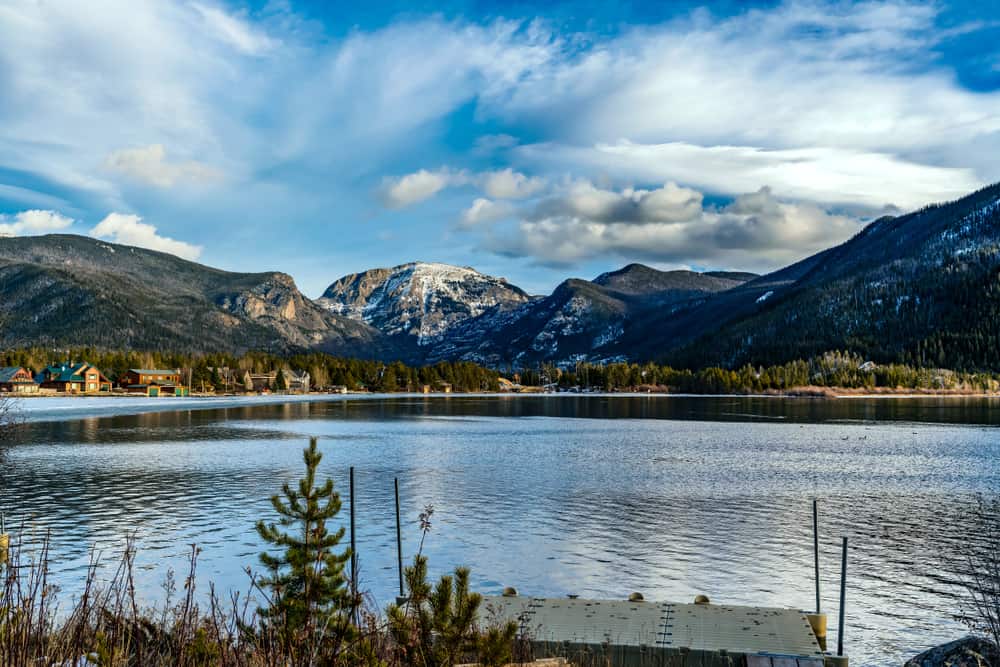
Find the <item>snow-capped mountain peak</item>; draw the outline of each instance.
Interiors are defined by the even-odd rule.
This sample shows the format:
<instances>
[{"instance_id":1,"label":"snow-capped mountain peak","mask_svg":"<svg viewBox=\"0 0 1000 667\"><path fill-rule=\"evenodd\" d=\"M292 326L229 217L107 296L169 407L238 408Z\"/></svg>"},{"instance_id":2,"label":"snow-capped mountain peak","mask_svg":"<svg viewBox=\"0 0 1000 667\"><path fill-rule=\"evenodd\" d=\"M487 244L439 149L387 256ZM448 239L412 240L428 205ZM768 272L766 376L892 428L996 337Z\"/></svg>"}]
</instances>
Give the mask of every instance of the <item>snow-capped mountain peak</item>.
<instances>
[{"instance_id":1,"label":"snow-capped mountain peak","mask_svg":"<svg viewBox=\"0 0 1000 667\"><path fill-rule=\"evenodd\" d=\"M335 313L366 322L391 335L410 335L415 337L418 345L426 345L437 340L453 325L496 307L503 309L513 308L530 300L528 295L502 278L485 275L471 268L438 263L413 262L390 268L374 269L346 276L333 283L317 302Z\"/></svg>"}]
</instances>

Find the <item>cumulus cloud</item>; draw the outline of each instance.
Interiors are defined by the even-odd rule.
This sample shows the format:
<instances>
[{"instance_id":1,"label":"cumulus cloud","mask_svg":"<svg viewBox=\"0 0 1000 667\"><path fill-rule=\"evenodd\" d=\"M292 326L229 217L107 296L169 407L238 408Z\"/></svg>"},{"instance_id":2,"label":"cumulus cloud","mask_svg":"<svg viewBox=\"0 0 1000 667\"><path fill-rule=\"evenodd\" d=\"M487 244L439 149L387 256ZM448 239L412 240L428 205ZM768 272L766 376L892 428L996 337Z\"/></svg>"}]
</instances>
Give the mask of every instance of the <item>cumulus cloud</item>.
<instances>
[{"instance_id":1,"label":"cumulus cloud","mask_svg":"<svg viewBox=\"0 0 1000 667\"><path fill-rule=\"evenodd\" d=\"M515 214L515 208L506 202L497 202L484 198L476 198L470 206L461 213L459 226L464 229L473 228L488 223L494 222Z\"/></svg>"},{"instance_id":2,"label":"cumulus cloud","mask_svg":"<svg viewBox=\"0 0 1000 667\"><path fill-rule=\"evenodd\" d=\"M156 227L150 224L142 222L142 218L136 215L117 213L113 212L109 214L89 232L90 236L107 240L112 242L135 246L168 253L186 259L194 261L201 255L203 247L190 244L159 235Z\"/></svg>"},{"instance_id":3,"label":"cumulus cloud","mask_svg":"<svg viewBox=\"0 0 1000 667\"><path fill-rule=\"evenodd\" d=\"M706 207L699 192L670 183L654 190L606 190L588 183L577 183L559 196L550 198L524 213L513 228L491 228L482 236L482 247L505 256L529 258L542 265L564 266L608 254L629 258L668 263L687 263L736 266L747 269L771 269L845 240L861 229L858 220L850 216L833 214L815 205L782 201L767 188L737 196L730 204L720 207Z\"/></svg>"},{"instance_id":4,"label":"cumulus cloud","mask_svg":"<svg viewBox=\"0 0 1000 667\"><path fill-rule=\"evenodd\" d=\"M221 179L221 173L209 166L195 161L171 162L167 160L165 147L161 144L153 144L148 146L119 150L112 153L107 157L105 164L108 169L121 173L135 180L161 188L169 188L181 181L201 184L215 182Z\"/></svg>"},{"instance_id":5,"label":"cumulus cloud","mask_svg":"<svg viewBox=\"0 0 1000 667\"><path fill-rule=\"evenodd\" d=\"M654 190L627 188L621 191L614 191L600 188L588 181L581 181L573 184L564 192L554 197L542 201L530 215L533 220L570 217L586 219L597 222L679 222L689 220L701 212L703 196L700 192L670 182Z\"/></svg>"},{"instance_id":6,"label":"cumulus cloud","mask_svg":"<svg viewBox=\"0 0 1000 667\"><path fill-rule=\"evenodd\" d=\"M447 187L468 182L468 176L463 172L453 171L446 168L442 168L437 170L431 171L424 169L401 177L384 179L379 194L381 201L386 207L396 209L412 205L428 199Z\"/></svg>"},{"instance_id":7,"label":"cumulus cloud","mask_svg":"<svg viewBox=\"0 0 1000 667\"><path fill-rule=\"evenodd\" d=\"M377 195L387 208L397 209L415 204L430 198L446 188L471 185L480 189L487 195L495 199L521 199L530 197L538 193L546 187L545 179L538 177L531 177L510 168L499 170L476 173L444 167L434 170L423 169L400 177L385 177Z\"/></svg>"},{"instance_id":8,"label":"cumulus cloud","mask_svg":"<svg viewBox=\"0 0 1000 667\"><path fill-rule=\"evenodd\" d=\"M16 236L42 234L66 229L72 225L74 220L52 210L40 210L35 209L18 212L12 215L6 215L0 214L0 236Z\"/></svg>"},{"instance_id":9,"label":"cumulus cloud","mask_svg":"<svg viewBox=\"0 0 1000 667\"><path fill-rule=\"evenodd\" d=\"M479 178L480 186L486 195L500 199L519 199L529 197L535 194L545 187L545 180L537 177L529 177L510 168L481 174Z\"/></svg>"},{"instance_id":10,"label":"cumulus cloud","mask_svg":"<svg viewBox=\"0 0 1000 667\"><path fill-rule=\"evenodd\" d=\"M769 185L786 197L822 203L872 208L892 205L905 209L917 208L927 203L957 198L986 184L971 168L933 166L911 162L890 154L829 147L770 150L754 146L701 146L683 142L640 144L625 140L610 144L599 144L588 147L542 144L523 146L517 150L523 160L544 168L556 168L572 163L577 169L599 173L612 173L621 178L644 182L661 182L672 179L716 193L733 195Z\"/></svg>"}]
</instances>

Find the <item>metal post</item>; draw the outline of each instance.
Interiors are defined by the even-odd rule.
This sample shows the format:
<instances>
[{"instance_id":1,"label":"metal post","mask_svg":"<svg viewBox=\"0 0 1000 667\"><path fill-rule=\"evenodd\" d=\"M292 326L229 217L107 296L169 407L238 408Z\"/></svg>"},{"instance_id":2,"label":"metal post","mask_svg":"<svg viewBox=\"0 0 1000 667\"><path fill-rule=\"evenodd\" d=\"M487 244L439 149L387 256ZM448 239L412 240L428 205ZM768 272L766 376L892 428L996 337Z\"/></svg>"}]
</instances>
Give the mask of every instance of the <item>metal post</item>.
<instances>
[{"instance_id":1,"label":"metal post","mask_svg":"<svg viewBox=\"0 0 1000 667\"><path fill-rule=\"evenodd\" d=\"M848 537L843 537L841 577L840 596L840 604L838 630L838 645L837 656L843 656L843 646L845 619L846 601L846 575L847 569Z\"/></svg>"},{"instance_id":2,"label":"metal post","mask_svg":"<svg viewBox=\"0 0 1000 667\"><path fill-rule=\"evenodd\" d=\"M819 558L818 514L818 500L814 498L813 505L814 550L814 566L815 584L816 600L815 613L820 615L821 611L820 577Z\"/></svg>"},{"instance_id":3,"label":"metal post","mask_svg":"<svg viewBox=\"0 0 1000 667\"><path fill-rule=\"evenodd\" d=\"M357 595L358 591L357 570L356 535L355 526L355 482L354 467L350 467L350 528L351 550L351 581L352 603L352 615L357 624Z\"/></svg>"},{"instance_id":4,"label":"metal post","mask_svg":"<svg viewBox=\"0 0 1000 667\"><path fill-rule=\"evenodd\" d=\"M394 479L395 499L396 521L397 553L399 582L399 595L401 598L405 596L404 585L402 548L399 491L398 477Z\"/></svg>"}]
</instances>

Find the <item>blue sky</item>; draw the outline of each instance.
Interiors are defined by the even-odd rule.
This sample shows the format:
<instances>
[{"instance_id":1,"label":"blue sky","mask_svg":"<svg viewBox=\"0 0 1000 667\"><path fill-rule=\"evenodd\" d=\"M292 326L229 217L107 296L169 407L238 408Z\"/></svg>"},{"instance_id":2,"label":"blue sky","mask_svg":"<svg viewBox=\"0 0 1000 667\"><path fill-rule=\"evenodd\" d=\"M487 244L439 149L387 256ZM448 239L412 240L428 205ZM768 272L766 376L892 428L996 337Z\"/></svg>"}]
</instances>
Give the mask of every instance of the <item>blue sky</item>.
<instances>
[{"instance_id":1,"label":"blue sky","mask_svg":"<svg viewBox=\"0 0 1000 667\"><path fill-rule=\"evenodd\" d=\"M567 276L589 277L635 260L663 268L770 270L847 238L873 217L955 197L1000 179L1000 17L995 2L575 2L241 2L164 0L52 3L10 0L0 9L0 234L70 232L155 248L234 271L285 270L313 297L342 274L416 259L470 265L542 293Z\"/></svg>"}]
</instances>

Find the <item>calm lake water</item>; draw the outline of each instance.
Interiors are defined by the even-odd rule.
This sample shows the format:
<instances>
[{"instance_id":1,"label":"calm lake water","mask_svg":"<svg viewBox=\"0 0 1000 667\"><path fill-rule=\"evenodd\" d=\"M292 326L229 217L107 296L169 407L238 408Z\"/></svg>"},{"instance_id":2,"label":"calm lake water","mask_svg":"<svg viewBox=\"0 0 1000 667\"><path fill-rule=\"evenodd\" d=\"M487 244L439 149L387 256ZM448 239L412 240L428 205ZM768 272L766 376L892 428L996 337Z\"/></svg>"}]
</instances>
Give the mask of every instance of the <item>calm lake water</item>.
<instances>
[{"instance_id":1,"label":"calm lake water","mask_svg":"<svg viewBox=\"0 0 1000 667\"><path fill-rule=\"evenodd\" d=\"M933 644L959 637L965 630L953 619L961 604L949 556L962 541L975 494L1000 491L1000 402L988 399L778 399L770 397L552 396L340 398L326 401L82 418L38 399L27 406L34 420L25 431L23 440L0 452L0 507L11 525L26 522L37 534L51 528L56 577L68 599L79 586L93 548L112 561L130 530L137 533L142 592L154 600L169 566L182 573L190 543L200 547L199 584L243 590L261 545L252 527L257 518L272 516L268 499L283 483L301 477L301 452L309 436L319 436L325 474L333 478L346 503L349 466L356 466L358 539L362 584L382 606L397 594L393 478L400 478L405 558L412 558L419 542L418 515L425 504L434 505L433 527L424 547L434 575L458 565L471 566L475 589L493 594L510 584L526 595L623 598L635 590L654 600L688 601L701 592L718 602L813 608L811 500L819 497L823 602L835 638L841 536L850 537L846 646L854 665L892 665ZM101 404L98 414L120 411L121 403Z\"/></svg>"}]
</instances>

